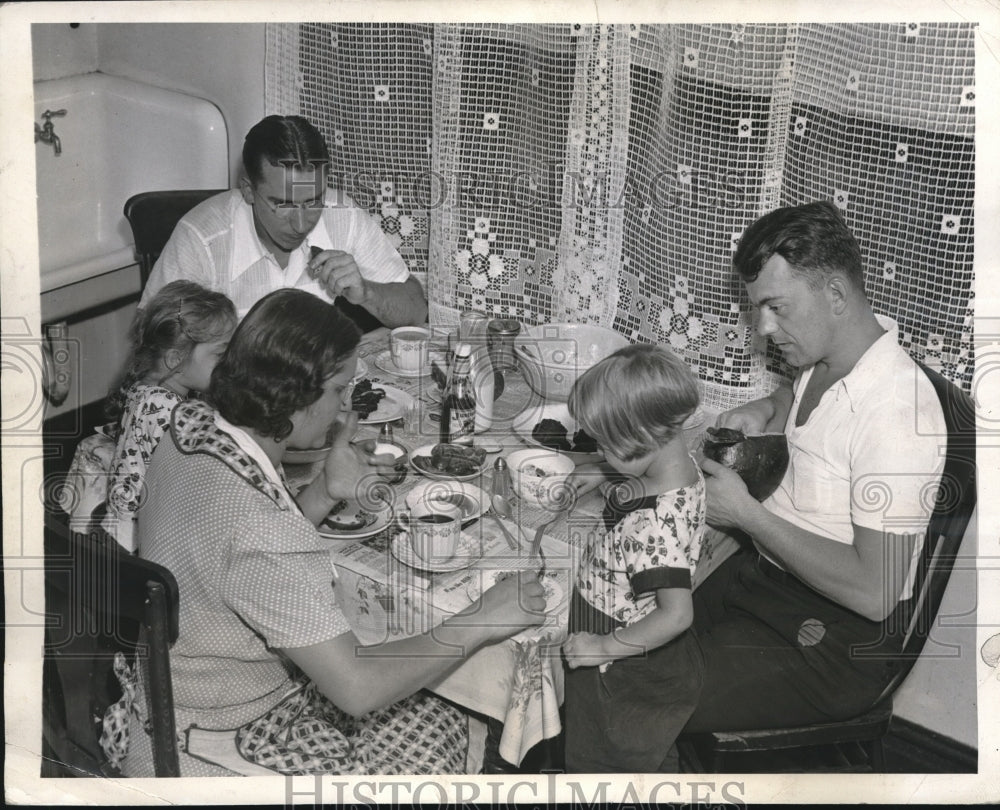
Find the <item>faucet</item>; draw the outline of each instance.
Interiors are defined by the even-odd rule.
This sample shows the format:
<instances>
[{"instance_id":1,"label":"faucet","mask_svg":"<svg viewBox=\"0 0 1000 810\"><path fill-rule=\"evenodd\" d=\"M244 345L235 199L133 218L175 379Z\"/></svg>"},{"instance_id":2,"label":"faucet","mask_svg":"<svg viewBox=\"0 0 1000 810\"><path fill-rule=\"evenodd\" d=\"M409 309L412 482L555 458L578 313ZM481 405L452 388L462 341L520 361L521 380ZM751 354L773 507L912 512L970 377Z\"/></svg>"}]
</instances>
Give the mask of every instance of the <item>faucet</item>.
<instances>
[{"instance_id":1,"label":"faucet","mask_svg":"<svg viewBox=\"0 0 1000 810\"><path fill-rule=\"evenodd\" d=\"M60 138L54 132L54 126L51 120L52 117L60 116L64 116L68 113L66 109L62 109L55 111L46 110L42 115L45 120L44 126L40 127L36 121L34 125L35 135L35 142L41 141L45 143L53 145L55 155L60 155L62 150Z\"/></svg>"}]
</instances>

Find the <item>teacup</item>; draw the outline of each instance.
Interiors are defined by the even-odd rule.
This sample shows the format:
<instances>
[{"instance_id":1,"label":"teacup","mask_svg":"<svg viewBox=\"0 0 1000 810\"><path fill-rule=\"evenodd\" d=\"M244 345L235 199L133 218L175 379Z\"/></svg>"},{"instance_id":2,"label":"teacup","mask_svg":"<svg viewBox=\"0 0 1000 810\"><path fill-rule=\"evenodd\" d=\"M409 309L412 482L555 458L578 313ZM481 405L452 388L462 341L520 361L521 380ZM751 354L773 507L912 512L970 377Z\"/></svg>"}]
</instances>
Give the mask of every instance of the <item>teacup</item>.
<instances>
[{"instance_id":1,"label":"teacup","mask_svg":"<svg viewBox=\"0 0 1000 810\"><path fill-rule=\"evenodd\" d=\"M462 519L462 510L455 505L441 501L427 501L407 513L401 514L399 518L401 525L406 529L413 552L422 561L432 564L448 563L455 555L461 533Z\"/></svg>"},{"instance_id":2,"label":"teacup","mask_svg":"<svg viewBox=\"0 0 1000 810\"><path fill-rule=\"evenodd\" d=\"M428 366L429 348L431 334L430 330L422 327L405 326L394 329L390 332L390 351L392 360L397 369L405 372L414 373L420 372Z\"/></svg>"},{"instance_id":3,"label":"teacup","mask_svg":"<svg viewBox=\"0 0 1000 810\"><path fill-rule=\"evenodd\" d=\"M396 442L380 439L376 443L372 451L374 455L389 455L395 458L396 462L393 467L394 474L390 476L386 473L382 473L390 483L398 483L404 480L406 476L407 470L406 458L409 451L405 446Z\"/></svg>"}]
</instances>

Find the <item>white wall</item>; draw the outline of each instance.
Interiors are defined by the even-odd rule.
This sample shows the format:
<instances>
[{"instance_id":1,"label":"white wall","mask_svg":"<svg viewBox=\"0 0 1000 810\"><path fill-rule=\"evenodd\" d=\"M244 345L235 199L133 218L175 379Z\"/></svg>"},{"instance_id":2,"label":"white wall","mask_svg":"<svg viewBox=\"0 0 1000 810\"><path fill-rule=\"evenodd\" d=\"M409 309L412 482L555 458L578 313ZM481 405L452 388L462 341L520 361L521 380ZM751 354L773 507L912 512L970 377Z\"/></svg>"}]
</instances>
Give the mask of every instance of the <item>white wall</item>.
<instances>
[{"instance_id":1,"label":"white wall","mask_svg":"<svg viewBox=\"0 0 1000 810\"><path fill-rule=\"evenodd\" d=\"M237 167L245 133L264 115L264 82L265 28L263 24L230 24L155 23L151 24L105 24L98 26L99 69L104 72L123 76L201 97L213 102L221 109L229 132L231 169Z\"/></svg>"},{"instance_id":2,"label":"white wall","mask_svg":"<svg viewBox=\"0 0 1000 810\"><path fill-rule=\"evenodd\" d=\"M921 657L894 697L894 713L898 716L974 748L978 748L977 734L976 667L979 654L976 635L977 579L973 564L977 550L977 521L974 513L960 550L960 556L948 584L936 622Z\"/></svg>"},{"instance_id":3,"label":"white wall","mask_svg":"<svg viewBox=\"0 0 1000 810\"><path fill-rule=\"evenodd\" d=\"M37 81L96 71L98 66L98 25L90 24L80 24L77 28L73 28L67 23L37 23L32 25L33 79Z\"/></svg>"}]
</instances>

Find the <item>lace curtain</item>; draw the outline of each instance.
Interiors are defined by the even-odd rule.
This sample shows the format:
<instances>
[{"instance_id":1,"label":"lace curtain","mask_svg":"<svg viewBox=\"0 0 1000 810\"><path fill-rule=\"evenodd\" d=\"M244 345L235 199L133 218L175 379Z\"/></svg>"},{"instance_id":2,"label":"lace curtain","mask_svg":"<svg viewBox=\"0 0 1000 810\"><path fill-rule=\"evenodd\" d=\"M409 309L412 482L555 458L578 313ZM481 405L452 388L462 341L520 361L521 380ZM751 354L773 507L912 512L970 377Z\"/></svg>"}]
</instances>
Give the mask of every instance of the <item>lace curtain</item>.
<instances>
[{"instance_id":1,"label":"lace curtain","mask_svg":"<svg viewBox=\"0 0 1000 810\"><path fill-rule=\"evenodd\" d=\"M459 310L473 308L531 323L565 321L600 323L639 341L667 343L696 369L711 407L730 407L766 392L785 367L754 333L753 313L730 265L738 235L755 217L778 206L827 199L837 204L862 245L869 295L876 309L899 321L901 340L911 353L969 390L973 368L974 34L973 24L539 25L385 23L268 25L267 112L302 113L317 124L331 144L338 182L375 215L428 292L432 323L455 323Z\"/></svg>"}]
</instances>

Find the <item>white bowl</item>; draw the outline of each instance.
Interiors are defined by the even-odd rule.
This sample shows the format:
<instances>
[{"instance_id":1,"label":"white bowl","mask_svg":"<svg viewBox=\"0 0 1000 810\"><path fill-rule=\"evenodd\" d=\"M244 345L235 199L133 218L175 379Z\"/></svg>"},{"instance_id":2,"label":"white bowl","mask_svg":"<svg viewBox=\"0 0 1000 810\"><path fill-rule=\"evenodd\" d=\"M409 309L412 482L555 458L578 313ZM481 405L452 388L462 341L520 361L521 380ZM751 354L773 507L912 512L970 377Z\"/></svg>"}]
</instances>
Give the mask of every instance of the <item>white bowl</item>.
<instances>
[{"instance_id":1,"label":"white bowl","mask_svg":"<svg viewBox=\"0 0 1000 810\"><path fill-rule=\"evenodd\" d=\"M565 455L556 451L533 447L511 452L506 458L512 481L516 492L523 501L553 511L562 509L569 505L575 496L573 489L567 482L567 478L575 470L575 463Z\"/></svg>"},{"instance_id":2,"label":"white bowl","mask_svg":"<svg viewBox=\"0 0 1000 810\"><path fill-rule=\"evenodd\" d=\"M547 402L566 400L577 378L598 362L617 350L631 344L626 337L608 328L589 324L555 323L527 327L518 338L515 349L524 376L530 387Z\"/></svg>"}]
</instances>

